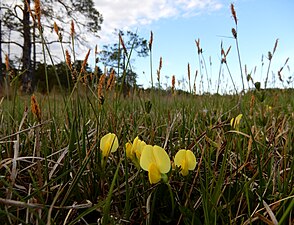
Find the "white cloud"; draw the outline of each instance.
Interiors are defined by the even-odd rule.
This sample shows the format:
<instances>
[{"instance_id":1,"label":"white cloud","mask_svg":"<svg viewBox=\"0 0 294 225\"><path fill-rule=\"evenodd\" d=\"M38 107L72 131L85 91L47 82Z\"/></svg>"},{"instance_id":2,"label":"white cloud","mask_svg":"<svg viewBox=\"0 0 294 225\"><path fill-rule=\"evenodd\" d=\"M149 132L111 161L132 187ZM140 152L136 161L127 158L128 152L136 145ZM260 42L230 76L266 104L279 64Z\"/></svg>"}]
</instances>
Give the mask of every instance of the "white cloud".
<instances>
[{"instance_id":1,"label":"white cloud","mask_svg":"<svg viewBox=\"0 0 294 225\"><path fill-rule=\"evenodd\" d=\"M201 13L214 11L219 10L222 6L219 0L148 0L144 1L132 0L95 0L95 5L98 11L103 15L104 21L102 25L102 30L100 31L101 41L106 42L110 40L113 32L115 28L125 30L132 28L135 28L149 24L160 19L164 19L178 17L186 17L193 16L197 15Z\"/></svg>"},{"instance_id":2,"label":"white cloud","mask_svg":"<svg viewBox=\"0 0 294 225\"><path fill-rule=\"evenodd\" d=\"M161 19L165 19L187 17L195 16L196 15L217 10L222 7L221 0L144 0L93 0L98 11L103 15L104 21L101 26L102 28L98 35L102 38L98 40L95 36L85 32L80 33L80 37L85 39L82 45L75 49L79 59L83 59L84 54L89 48L94 49L96 44L107 44L117 38L113 33L115 29L130 30L143 27ZM54 45L50 46L50 51L56 61L62 60L63 56L60 52L60 47L58 43ZM45 36L47 40L57 40L57 35L48 28L45 32ZM16 56L21 57L21 52L19 48L14 48L11 53ZM62 19L66 24L70 24L71 19L67 18ZM63 9L55 8L60 15L64 15L65 14L58 11ZM17 3L19 0L11 1L12 5ZM71 45L64 45L65 49L69 49ZM47 23L52 25L54 21L47 21ZM62 27L69 32L69 26L67 27ZM81 16L80 22L85 19ZM19 40L19 37L15 37L15 40ZM4 45L4 52L6 49Z\"/></svg>"}]
</instances>

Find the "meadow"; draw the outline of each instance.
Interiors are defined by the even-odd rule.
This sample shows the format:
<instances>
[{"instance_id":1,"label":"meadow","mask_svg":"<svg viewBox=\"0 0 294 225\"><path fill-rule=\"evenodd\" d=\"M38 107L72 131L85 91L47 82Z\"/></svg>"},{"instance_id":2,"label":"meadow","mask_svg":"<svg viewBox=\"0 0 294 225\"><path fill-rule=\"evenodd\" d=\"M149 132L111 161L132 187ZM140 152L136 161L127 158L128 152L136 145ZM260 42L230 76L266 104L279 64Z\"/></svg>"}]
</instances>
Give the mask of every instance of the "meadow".
<instances>
[{"instance_id":1,"label":"meadow","mask_svg":"<svg viewBox=\"0 0 294 225\"><path fill-rule=\"evenodd\" d=\"M17 86L7 84L10 88L0 100L0 221L4 224L245 224L294 224L293 213L294 203L293 174L294 108L293 89L261 89L257 82L251 90L229 95L211 94L198 95L191 90L187 92L178 90L174 82L170 91L159 90L153 87L148 91L137 88L132 89L124 96L124 87L116 83L112 73L103 75L95 80L82 68L80 72L73 69L71 59L65 58L69 76L75 77L72 89L55 91L25 95L19 93ZM229 51L222 51L222 63L226 64L225 58ZM125 68L120 75L125 79L128 62ZM197 44L199 57L202 49ZM132 57L129 51L127 62ZM123 40L119 40L123 51ZM237 34L233 32L233 36L237 39Z\"/></svg>"}]
</instances>

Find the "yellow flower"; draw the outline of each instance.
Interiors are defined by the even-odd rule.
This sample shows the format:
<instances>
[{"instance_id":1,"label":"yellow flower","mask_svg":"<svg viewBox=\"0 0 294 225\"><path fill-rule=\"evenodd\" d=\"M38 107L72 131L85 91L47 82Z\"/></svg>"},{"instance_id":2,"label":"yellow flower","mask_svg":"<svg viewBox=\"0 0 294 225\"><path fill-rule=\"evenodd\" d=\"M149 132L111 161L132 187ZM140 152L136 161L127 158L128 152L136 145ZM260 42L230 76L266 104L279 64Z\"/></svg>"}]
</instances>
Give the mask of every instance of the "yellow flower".
<instances>
[{"instance_id":1,"label":"yellow flower","mask_svg":"<svg viewBox=\"0 0 294 225\"><path fill-rule=\"evenodd\" d=\"M268 105L266 105L266 112L271 112L272 111L272 107Z\"/></svg>"},{"instance_id":2,"label":"yellow flower","mask_svg":"<svg viewBox=\"0 0 294 225\"><path fill-rule=\"evenodd\" d=\"M126 156L132 160L132 161L136 160L140 160L140 159L142 152L143 149L146 145L146 143L138 138L138 136L134 139L133 144L129 142L127 143L126 144Z\"/></svg>"},{"instance_id":3,"label":"yellow flower","mask_svg":"<svg viewBox=\"0 0 294 225\"><path fill-rule=\"evenodd\" d=\"M156 145L155 146L147 145L143 148L143 149L140 160L140 165L143 170L148 171L148 175L150 183L153 184L157 183L164 177L166 173L168 173L171 167L171 164L170 159L168 155L164 149Z\"/></svg>"},{"instance_id":4,"label":"yellow flower","mask_svg":"<svg viewBox=\"0 0 294 225\"><path fill-rule=\"evenodd\" d=\"M101 138L100 143L100 148L102 152L102 156L104 157L108 157L110 153L111 152L115 152L117 149L119 145L117 136L113 133L109 133L107 134Z\"/></svg>"},{"instance_id":5,"label":"yellow flower","mask_svg":"<svg viewBox=\"0 0 294 225\"><path fill-rule=\"evenodd\" d=\"M241 118L242 118L242 114L240 114L236 117L231 119L230 123L233 128L238 130Z\"/></svg>"},{"instance_id":6,"label":"yellow flower","mask_svg":"<svg viewBox=\"0 0 294 225\"><path fill-rule=\"evenodd\" d=\"M196 166L196 158L193 152L190 150L181 149L176 153L174 161L176 166L181 168L181 169L180 173L184 176L187 176L189 171L190 170L194 170Z\"/></svg>"}]
</instances>

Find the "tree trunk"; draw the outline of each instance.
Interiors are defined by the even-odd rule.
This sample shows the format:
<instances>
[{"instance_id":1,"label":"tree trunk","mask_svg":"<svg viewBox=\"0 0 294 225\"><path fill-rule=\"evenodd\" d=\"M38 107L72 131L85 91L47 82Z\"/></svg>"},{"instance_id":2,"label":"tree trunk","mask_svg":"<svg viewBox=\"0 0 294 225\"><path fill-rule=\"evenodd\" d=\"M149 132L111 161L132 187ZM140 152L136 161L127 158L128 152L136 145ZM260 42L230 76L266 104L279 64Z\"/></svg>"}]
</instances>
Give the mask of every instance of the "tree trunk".
<instances>
[{"instance_id":1,"label":"tree trunk","mask_svg":"<svg viewBox=\"0 0 294 225\"><path fill-rule=\"evenodd\" d=\"M31 42L30 23L30 14L27 5L24 0L23 20L23 40L24 38L23 47L22 66L23 73L22 86L22 91L29 93L32 92L32 85L31 87L32 81L32 75L31 56L31 47L32 43ZM30 4L30 0L27 0L28 5Z\"/></svg>"}]
</instances>

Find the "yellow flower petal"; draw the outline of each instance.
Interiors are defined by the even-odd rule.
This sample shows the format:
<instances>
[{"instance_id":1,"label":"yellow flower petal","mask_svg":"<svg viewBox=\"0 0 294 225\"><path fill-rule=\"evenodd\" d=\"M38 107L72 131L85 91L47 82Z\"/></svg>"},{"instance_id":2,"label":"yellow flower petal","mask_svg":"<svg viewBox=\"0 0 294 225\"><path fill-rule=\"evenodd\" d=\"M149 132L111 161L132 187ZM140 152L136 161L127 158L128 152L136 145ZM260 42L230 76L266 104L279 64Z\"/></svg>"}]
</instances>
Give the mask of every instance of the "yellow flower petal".
<instances>
[{"instance_id":1,"label":"yellow flower petal","mask_svg":"<svg viewBox=\"0 0 294 225\"><path fill-rule=\"evenodd\" d=\"M149 167L149 166L151 163L155 163L155 160L153 154L153 146L149 145L147 145L143 148L142 153L140 159L140 165L143 170L148 171Z\"/></svg>"},{"instance_id":2,"label":"yellow flower petal","mask_svg":"<svg viewBox=\"0 0 294 225\"><path fill-rule=\"evenodd\" d=\"M181 169L180 173L184 176L187 176L189 172L188 167L188 163L186 159L184 160L183 160L181 165Z\"/></svg>"},{"instance_id":3,"label":"yellow flower petal","mask_svg":"<svg viewBox=\"0 0 294 225\"><path fill-rule=\"evenodd\" d=\"M230 124L233 128L235 128L239 126L242 116L242 114L240 114L236 117L231 119Z\"/></svg>"},{"instance_id":4,"label":"yellow flower petal","mask_svg":"<svg viewBox=\"0 0 294 225\"><path fill-rule=\"evenodd\" d=\"M126 156L131 159L133 159L133 156L131 151L132 149L132 144L129 142L125 144L126 152Z\"/></svg>"},{"instance_id":5,"label":"yellow flower petal","mask_svg":"<svg viewBox=\"0 0 294 225\"><path fill-rule=\"evenodd\" d=\"M174 161L175 165L181 168L181 172L180 173L184 176L188 175L188 170L194 170L196 166L196 158L192 151L183 149L181 149L176 153Z\"/></svg>"},{"instance_id":6,"label":"yellow flower petal","mask_svg":"<svg viewBox=\"0 0 294 225\"><path fill-rule=\"evenodd\" d=\"M161 173L168 173L170 171L171 165L170 159L166 151L162 148L156 145L153 148L153 153L156 163L156 164L158 168Z\"/></svg>"},{"instance_id":7,"label":"yellow flower petal","mask_svg":"<svg viewBox=\"0 0 294 225\"><path fill-rule=\"evenodd\" d=\"M135 150L135 153L138 160L139 158L140 160L141 156L144 146L145 148L146 144L144 141L138 140L137 146Z\"/></svg>"},{"instance_id":8,"label":"yellow flower petal","mask_svg":"<svg viewBox=\"0 0 294 225\"><path fill-rule=\"evenodd\" d=\"M188 169L190 170L194 170L196 166L196 158L194 154L191 150L187 150L186 153L186 159L188 163Z\"/></svg>"},{"instance_id":9,"label":"yellow flower petal","mask_svg":"<svg viewBox=\"0 0 294 225\"><path fill-rule=\"evenodd\" d=\"M186 156L186 150L182 149L180 150L176 153L174 160L175 164L175 165L179 167L180 166L181 166L182 161L185 160Z\"/></svg>"},{"instance_id":10,"label":"yellow flower petal","mask_svg":"<svg viewBox=\"0 0 294 225\"><path fill-rule=\"evenodd\" d=\"M116 135L112 133L108 133L101 138L100 143L100 148L102 152L103 157L108 157L109 153L111 152L115 152L117 149L119 145L118 144L118 139Z\"/></svg>"},{"instance_id":11,"label":"yellow flower petal","mask_svg":"<svg viewBox=\"0 0 294 225\"><path fill-rule=\"evenodd\" d=\"M232 127L234 127L234 124L235 118L232 118L230 121L231 128Z\"/></svg>"},{"instance_id":12,"label":"yellow flower petal","mask_svg":"<svg viewBox=\"0 0 294 225\"><path fill-rule=\"evenodd\" d=\"M153 184L158 183L161 179L161 174L157 167L155 163L151 163L148 168L148 175L150 183Z\"/></svg>"},{"instance_id":13,"label":"yellow flower petal","mask_svg":"<svg viewBox=\"0 0 294 225\"><path fill-rule=\"evenodd\" d=\"M168 155L164 149L158 146L145 145L143 148L140 160L140 165L143 170L148 171L149 180L151 184L159 182L161 180L162 174L168 173L171 167L171 163Z\"/></svg>"},{"instance_id":14,"label":"yellow flower petal","mask_svg":"<svg viewBox=\"0 0 294 225\"><path fill-rule=\"evenodd\" d=\"M236 117L235 122L236 120L235 124L238 125L239 125L240 121L242 117L242 114L240 114Z\"/></svg>"}]
</instances>

